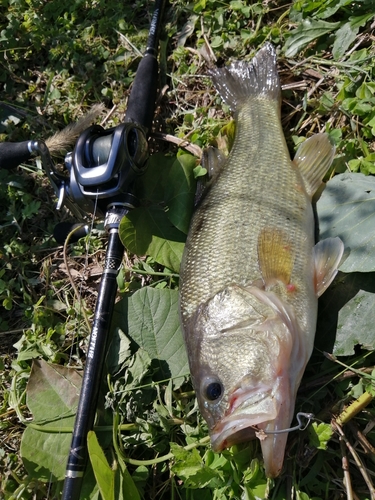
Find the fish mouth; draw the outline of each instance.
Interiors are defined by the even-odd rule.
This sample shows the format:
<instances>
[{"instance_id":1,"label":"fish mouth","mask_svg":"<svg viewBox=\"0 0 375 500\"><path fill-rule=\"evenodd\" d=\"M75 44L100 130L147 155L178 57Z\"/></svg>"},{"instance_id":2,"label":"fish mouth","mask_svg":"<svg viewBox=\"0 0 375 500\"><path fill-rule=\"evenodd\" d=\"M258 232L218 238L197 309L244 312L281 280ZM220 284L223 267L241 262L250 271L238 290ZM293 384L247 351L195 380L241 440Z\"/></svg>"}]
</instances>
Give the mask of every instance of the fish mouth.
<instances>
[{"instance_id":1,"label":"fish mouth","mask_svg":"<svg viewBox=\"0 0 375 500\"><path fill-rule=\"evenodd\" d=\"M222 420L218 422L210 432L212 449L218 452L235 444L248 441L256 437L260 439L266 475L268 477L277 477L282 469L289 428L293 417L296 388L292 389L288 378L281 377L276 381L274 386L259 385L258 387L250 389L249 386L235 389L229 396L229 406L226 414Z\"/></svg>"},{"instance_id":2,"label":"fish mouth","mask_svg":"<svg viewBox=\"0 0 375 500\"><path fill-rule=\"evenodd\" d=\"M250 390L246 390L239 388L232 392L229 398L229 408L225 417L219 422L214 427L210 432L212 449L217 452L229 447L237 443L251 440L256 437L256 432L265 428L268 422L274 420L277 416L278 410L276 398L274 396L274 388L260 386Z\"/></svg>"}]
</instances>

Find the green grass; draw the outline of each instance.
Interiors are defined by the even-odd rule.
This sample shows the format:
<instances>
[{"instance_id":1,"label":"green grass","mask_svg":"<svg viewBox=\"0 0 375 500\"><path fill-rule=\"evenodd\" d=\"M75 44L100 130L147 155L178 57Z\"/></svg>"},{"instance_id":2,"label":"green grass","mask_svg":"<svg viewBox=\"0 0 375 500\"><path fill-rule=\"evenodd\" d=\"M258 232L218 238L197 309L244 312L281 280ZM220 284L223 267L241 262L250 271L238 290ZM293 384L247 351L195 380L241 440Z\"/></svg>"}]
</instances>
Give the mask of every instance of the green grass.
<instances>
[{"instance_id":1,"label":"green grass","mask_svg":"<svg viewBox=\"0 0 375 500\"><path fill-rule=\"evenodd\" d=\"M152 144L153 160L144 179L143 193L151 207L129 216L122 226L129 244L119 279L119 298L114 321L114 337L107 363L96 433L108 463L104 470L109 484L114 476L120 483L117 498L124 498L135 484L141 498L198 500L250 499L299 500L374 499L374 406L372 402L343 426L344 437L329 424L351 401L373 394L374 343L338 359L346 368L322 353L332 351L336 330L335 315L361 288L374 299L374 269L341 275L332 289L322 296L316 346L299 391L296 409L315 413L317 420L304 431L290 434L283 473L278 479L266 482L257 440L214 455L207 440L207 426L199 413L189 377L175 360L178 345L171 351L159 342L161 330L166 340L173 338L177 313L178 267L181 245L168 243L161 253L158 244L171 236L165 232L147 247L147 258L131 242L139 220L152 231L150 212L162 228L173 224L177 240L182 237L186 222L177 205L166 212L160 209L182 194L182 184L188 205L195 187L196 163L173 144L154 137ZM167 9L161 52L161 94L156 115L155 130L186 140L201 148L213 143L224 149L230 147L233 131L228 108L219 100L207 75L207 56L224 63L232 59L250 59L260 45L268 40L277 46L280 75L283 86L282 123L291 155L301 140L319 131L327 131L338 148L331 175L347 172L375 174L375 44L372 32L375 14L372 0L358 2L338 1L255 2L202 0L191 3L171 0ZM60 393L35 380L35 371L44 381L68 379L68 370L52 376L41 362L39 373L33 360L44 360L65 370L68 363L79 371L84 363L88 331L85 316L92 317L107 240L98 219L93 237L68 246L67 256L52 238L53 227L70 214L55 212L55 196L37 162L31 161L14 171L0 171L0 350L0 499L60 498L65 461L56 451L69 436L76 399L63 411L64 397L71 398L71 383ZM0 141L15 141L47 137L84 114L94 104L101 101L112 113L105 123L106 128L121 122L141 52L145 47L153 2L77 1L7 1L0 13L0 100L8 106L0 105ZM111 496L89 470L82 498L98 498L98 481L104 499ZM142 303L149 307L142 318L154 328L144 328L137 323ZM55 402L49 415L44 414L43 403L53 397ZM94 438L90 454L104 461ZM164 165L172 181L166 186L160 165ZM170 320L170 330L160 327L167 316ZM343 459L349 461L348 473L343 469ZM72 270L70 279L63 258ZM155 344L163 357L154 355ZM351 336L349 348L357 343ZM144 228L143 240L150 239ZM30 461L31 448L36 462ZM76 295L71 280L80 292Z\"/></svg>"}]
</instances>

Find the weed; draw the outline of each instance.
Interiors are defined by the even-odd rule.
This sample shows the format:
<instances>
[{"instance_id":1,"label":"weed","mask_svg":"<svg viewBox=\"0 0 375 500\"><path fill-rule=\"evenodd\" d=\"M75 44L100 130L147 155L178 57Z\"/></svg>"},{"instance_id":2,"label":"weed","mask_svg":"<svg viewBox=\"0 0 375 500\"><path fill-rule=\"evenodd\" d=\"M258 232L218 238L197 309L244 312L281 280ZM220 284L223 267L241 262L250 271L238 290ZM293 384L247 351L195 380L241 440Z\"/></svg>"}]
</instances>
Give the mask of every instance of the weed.
<instances>
[{"instance_id":1,"label":"weed","mask_svg":"<svg viewBox=\"0 0 375 500\"><path fill-rule=\"evenodd\" d=\"M347 266L371 266L347 270L321 300L316 349L304 375L296 408L316 414L316 420L307 430L290 434L283 475L272 482L265 478L257 440L214 455L208 446L207 427L199 412L188 373L186 357L178 324L178 270L194 198L196 172L203 172L196 158L157 138L153 140L153 156L148 169L138 188L143 205L122 221L122 232L128 251L118 279L119 293L113 323L113 335L106 363L106 380L94 434L90 439L91 456L99 457L108 481L103 482L88 469L84 499L106 494L106 486L121 477L122 489L149 499L175 498L209 500L271 498L321 499L358 498L375 498L371 483L374 447L373 368L373 340L362 332L372 329L373 274L372 249L353 232L359 217L354 214L348 231L355 258L347 261ZM201 147L217 143L221 149L230 149L234 131L228 108L221 103L207 77L207 65L232 59L250 59L259 46L267 40L277 46L279 70L284 89L282 113L283 129L292 152L304 138L318 131L327 131L338 150L331 175L349 171L355 174L375 174L374 43L372 32L375 12L371 1L298 0L293 3L202 0L191 3L175 0L168 7L162 50L161 88L169 86L160 97L154 130L174 135ZM95 234L69 247L67 256L51 237L54 225L69 214L56 214L54 197L41 171L31 164L14 171L0 170L0 292L2 357L0 363L0 448L1 494L7 499L56 498L60 495L87 341L87 324L93 311L105 252L105 239L98 223ZM0 85L3 93L0 108L0 139L14 141L47 136L78 117L95 102L103 101L113 112L106 127L122 122L126 101L146 39L152 5L142 0L123 5L113 0L50 2L10 1L0 14ZM367 407L342 428L329 425L331 420L353 401L367 401ZM333 352L334 346L350 350L336 353L347 367L323 356L322 351ZM334 181L322 201L339 205ZM371 207L371 175L361 193L361 199L370 194L362 208ZM351 457L349 475L340 465L348 453ZM360 218L363 235L374 233ZM348 207L358 207L354 189ZM343 325L354 325L342 341ZM357 306L362 308L361 317L352 322ZM347 177L352 188L359 177ZM345 442L356 443L354 453Z\"/></svg>"}]
</instances>

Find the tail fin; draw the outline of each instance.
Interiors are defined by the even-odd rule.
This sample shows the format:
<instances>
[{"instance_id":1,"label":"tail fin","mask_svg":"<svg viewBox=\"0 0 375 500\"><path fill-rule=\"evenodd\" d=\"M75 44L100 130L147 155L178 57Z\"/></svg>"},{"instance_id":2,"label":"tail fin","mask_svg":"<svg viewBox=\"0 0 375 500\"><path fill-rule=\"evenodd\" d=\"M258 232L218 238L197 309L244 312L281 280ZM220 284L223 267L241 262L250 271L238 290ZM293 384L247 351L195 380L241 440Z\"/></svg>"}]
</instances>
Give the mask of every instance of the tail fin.
<instances>
[{"instance_id":1,"label":"tail fin","mask_svg":"<svg viewBox=\"0 0 375 500\"><path fill-rule=\"evenodd\" d=\"M270 43L266 43L263 48L259 50L251 62L237 61L232 63L227 67L211 69L209 72L216 89L222 98L230 107L233 112L237 110L240 105L251 96L264 97L279 101L281 96L280 83L277 69L275 48Z\"/></svg>"}]
</instances>

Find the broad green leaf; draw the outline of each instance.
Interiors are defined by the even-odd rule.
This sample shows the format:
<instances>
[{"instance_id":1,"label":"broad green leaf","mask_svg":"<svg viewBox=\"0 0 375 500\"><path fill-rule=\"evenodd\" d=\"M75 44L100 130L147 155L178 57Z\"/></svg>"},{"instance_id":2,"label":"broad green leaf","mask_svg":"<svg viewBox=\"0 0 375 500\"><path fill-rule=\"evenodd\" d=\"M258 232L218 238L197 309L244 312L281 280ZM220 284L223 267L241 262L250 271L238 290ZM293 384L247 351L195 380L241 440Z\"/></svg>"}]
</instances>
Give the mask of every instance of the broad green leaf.
<instances>
[{"instance_id":1,"label":"broad green leaf","mask_svg":"<svg viewBox=\"0 0 375 500\"><path fill-rule=\"evenodd\" d=\"M71 441L71 433L59 433L58 429L50 431L50 427L45 426L45 430L38 430L28 426L25 430L22 437L20 452L25 468L30 476L42 481L49 481L62 480L65 475L66 463L69 452ZM73 429L74 421L70 421L69 428ZM67 424L66 419L60 425Z\"/></svg>"},{"instance_id":2,"label":"broad green leaf","mask_svg":"<svg viewBox=\"0 0 375 500\"><path fill-rule=\"evenodd\" d=\"M369 98L365 101L357 98L346 98L342 104L343 108L349 111L354 115L365 116L372 112L374 105L375 100L373 98Z\"/></svg>"},{"instance_id":3,"label":"broad green leaf","mask_svg":"<svg viewBox=\"0 0 375 500\"><path fill-rule=\"evenodd\" d=\"M194 176L194 170L196 166L196 160L192 155L184 154L179 156L171 166L168 177L165 180L166 185L165 190L165 200L168 207L168 217L175 227L187 235L191 217L194 207L194 201L196 189L196 182Z\"/></svg>"},{"instance_id":4,"label":"broad green leaf","mask_svg":"<svg viewBox=\"0 0 375 500\"><path fill-rule=\"evenodd\" d=\"M305 19L296 30L291 31L290 35L285 44L285 57L293 57L304 47L314 40L335 30L340 26L340 22L332 23L321 20Z\"/></svg>"},{"instance_id":5,"label":"broad green leaf","mask_svg":"<svg viewBox=\"0 0 375 500\"><path fill-rule=\"evenodd\" d=\"M318 18L324 19L328 18L334 14L342 7L352 3L352 0L336 0L332 1L328 0L298 0L293 3L290 16L292 20L298 20L302 14L313 13L314 16Z\"/></svg>"},{"instance_id":6,"label":"broad green leaf","mask_svg":"<svg viewBox=\"0 0 375 500\"><path fill-rule=\"evenodd\" d=\"M351 44L354 41L359 30L359 27L353 27L351 23L349 22L344 24L341 28L337 30L334 44L333 45L332 53L335 60L340 59L344 55Z\"/></svg>"},{"instance_id":7,"label":"broad green leaf","mask_svg":"<svg viewBox=\"0 0 375 500\"><path fill-rule=\"evenodd\" d=\"M114 322L125 331L143 349L147 352L151 359L159 360L162 376L166 379L170 377L174 377L174 386L179 387L183 381L183 376L189 373L186 351L181 332L178 308L178 292L174 290L146 287L133 294L130 298L121 300L115 307ZM128 310L127 315L121 312Z\"/></svg>"},{"instance_id":8,"label":"broad green leaf","mask_svg":"<svg viewBox=\"0 0 375 500\"><path fill-rule=\"evenodd\" d=\"M360 27L364 26L369 19L373 18L375 13L371 12L363 15L359 16L350 17L348 22L346 23L337 30L334 43L332 52L335 59L339 59L344 56L347 50L351 44L355 39Z\"/></svg>"},{"instance_id":9,"label":"broad green leaf","mask_svg":"<svg viewBox=\"0 0 375 500\"><path fill-rule=\"evenodd\" d=\"M244 3L240 0L232 0L230 3L230 9L236 10L240 10L244 7Z\"/></svg>"},{"instance_id":10,"label":"broad green leaf","mask_svg":"<svg viewBox=\"0 0 375 500\"><path fill-rule=\"evenodd\" d=\"M359 16L353 16L349 18L350 23L351 23L354 28L359 27L364 27L367 22L371 20L375 17L375 11L374 6L373 4L373 8L368 12Z\"/></svg>"},{"instance_id":11,"label":"broad green leaf","mask_svg":"<svg viewBox=\"0 0 375 500\"><path fill-rule=\"evenodd\" d=\"M35 359L33 363L31 372L27 387L26 400L28 406L34 417L34 421L41 425L44 422L52 422L55 418L57 413L62 418L70 418L74 417L78 403L82 379L81 373L73 369L58 365L51 365L41 359Z\"/></svg>"},{"instance_id":12,"label":"broad green leaf","mask_svg":"<svg viewBox=\"0 0 375 500\"><path fill-rule=\"evenodd\" d=\"M125 360L131 356L130 341L125 334L120 328L116 328L112 338L110 346L108 350L107 359L107 365L109 373L114 374L119 370L120 370Z\"/></svg>"},{"instance_id":13,"label":"broad green leaf","mask_svg":"<svg viewBox=\"0 0 375 500\"><path fill-rule=\"evenodd\" d=\"M97 483L103 500L115 500L115 493L114 489L115 483L115 471L110 467L103 451L98 442L96 435L94 431L89 431L87 438L87 443L89 456Z\"/></svg>"},{"instance_id":14,"label":"broad green leaf","mask_svg":"<svg viewBox=\"0 0 375 500\"><path fill-rule=\"evenodd\" d=\"M331 439L333 432L331 427L329 424L321 423L318 424L314 421L311 426L308 427L308 432L310 443L310 445L318 449L326 450L328 441Z\"/></svg>"},{"instance_id":15,"label":"broad green leaf","mask_svg":"<svg viewBox=\"0 0 375 500\"><path fill-rule=\"evenodd\" d=\"M152 206L150 207L140 207L130 212L127 216L123 218L120 224L120 238L124 245L129 251L138 255L150 255L157 262L177 272L179 271L186 236L172 225L165 210L161 207Z\"/></svg>"},{"instance_id":16,"label":"broad green leaf","mask_svg":"<svg viewBox=\"0 0 375 500\"><path fill-rule=\"evenodd\" d=\"M165 183L169 176L170 169L176 161L176 156L166 156L160 153L158 153L151 156L147 164L147 168L144 174L137 179L136 186L137 195L141 202L150 204L152 202L158 203L165 201L165 191L164 189Z\"/></svg>"},{"instance_id":17,"label":"broad green leaf","mask_svg":"<svg viewBox=\"0 0 375 500\"><path fill-rule=\"evenodd\" d=\"M160 209L160 205L165 206L170 220L175 227L185 233L187 233L191 216L193 211L196 186L194 171L197 162L195 157L189 154L181 154L177 157L173 156L166 156L159 153L152 156L149 161L147 170L142 176L138 178L136 188L138 197L141 201L141 205L149 207L151 211Z\"/></svg>"},{"instance_id":18,"label":"broad green leaf","mask_svg":"<svg viewBox=\"0 0 375 500\"><path fill-rule=\"evenodd\" d=\"M339 272L333 283L327 292L322 295L319 300L319 312L318 317L317 332L315 340L315 346L321 351L333 352L336 336L339 313L349 301L353 299L360 290L375 294L375 273L343 273Z\"/></svg>"},{"instance_id":19,"label":"broad green leaf","mask_svg":"<svg viewBox=\"0 0 375 500\"><path fill-rule=\"evenodd\" d=\"M21 455L26 469L31 476L47 481L53 479L63 479L65 475L66 462L70 447L72 433L65 430L73 428L76 409L77 408L82 378L80 373L75 370L57 365L50 365L42 360L34 360L27 387L26 400L28 406L33 415L33 425L37 424L38 428L28 426L23 435L21 443Z\"/></svg>"},{"instance_id":20,"label":"broad green leaf","mask_svg":"<svg viewBox=\"0 0 375 500\"><path fill-rule=\"evenodd\" d=\"M131 380L127 382L127 389L131 390L141 385L143 379L147 374L151 365L152 361L151 357L146 350L140 347L135 354L133 358L132 363L127 369L131 375Z\"/></svg>"},{"instance_id":21,"label":"broad green leaf","mask_svg":"<svg viewBox=\"0 0 375 500\"><path fill-rule=\"evenodd\" d=\"M170 376L174 378L174 385L180 385L184 379L177 377L182 377L189 373L186 351L182 336L179 317L178 306L178 293L176 290L160 289L156 289L149 287L145 287L134 294L129 301L129 334L141 347L147 351L151 359L166 361L169 373L165 373L166 379ZM162 371L165 365L161 364Z\"/></svg>"},{"instance_id":22,"label":"broad green leaf","mask_svg":"<svg viewBox=\"0 0 375 500\"><path fill-rule=\"evenodd\" d=\"M222 472L205 465L197 449L193 449L189 451L185 450L180 446L175 443L170 443L171 451L175 458L175 462L171 470L180 478L184 481L184 487L193 489L198 488L219 486L222 478Z\"/></svg>"},{"instance_id":23,"label":"broad green leaf","mask_svg":"<svg viewBox=\"0 0 375 500\"><path fill-rule=\"evenodd\" d=\"M141 500L139 492L132 477L129 472L127 467L121 456L117 456L119 461L116 476L116 500Z\"/></svg>"},{"instance_id":24,"label":"broad green leaf","mask_svg":"<svg viewBox=\"0 0 375 500\"><path fill-rule=\"evenodd\" d=\"M206 8L206 1L208 0L198 0L193 3L193 8L194 12L200 13L202 10Z\"/></svg>"},{"instance_id":25,"label":"broad green leaf","mask_svg":"<svg viewBox=\"0 0 375 500\"><path fill-rule=\"evenodd\" d=\"M375 95L375 82L363 82L357 90L356 89L355 95L360 99L368 99ZM372 120L374 120L374 118L372 118L367 124L372 126Z\"/></svg>"},{"instance_id":26,"label":"broad green leaf","mask_svg":"<svg viewBox=\"0 0 375 500\"><path fill-rule=\"evenodd\" d=\"M316 14L316 16L322 19L326 19L330 17L334 14L342 7L349 5L354 2L351 1L353 0L338 0L330 1L324 0L326 1L321 2L322 4L321 8L319 10ZM315 2L309 2L310 4Z\"/></svg>"},{"instance_id":27,"label":"broad green leaf","mask_svg":"<svg viewBox=\"0 0 375 500\"><path fill-rule=\"evenodd\" d=\"M373 327L375 323L375 294L361 290L340 310L338 317L338 321L336 341L334 346L333 353L338 356L347 356L355 353L354 347L359 344L364 349L371 350L375 350L375 337L373 331Z\"/></svg>"},{"instance_id":28,"label":"broad green leaf","mask_svg":"<svg viewBox=\"0 0 375 500\"><path fill-rule=\"evenodd\" d=\"M352 42L354 42L360 27L364 26L367 22L374 17L374 13L372 12L358 16L350 17L348 22L344 24L341 28L337 30L335 41L333 47L332 54L335 59L340 59L346 52Z\"/></svg>"},{"instance_id":29,"label":"broad green leaf","mask_svg":"<svg viewBox=\"0 0 375 500\"><path fill-rule=\"evenodd\" d=\"M339 236L344 243L346 260L343 261L339 269L344 272L370 272L375 270L375 178L357 173L346 173L337 175L329 181L317 205L321 239L333 236Z\"/></svg>"}]
</instances>

